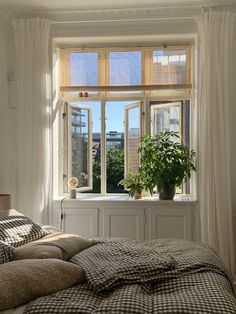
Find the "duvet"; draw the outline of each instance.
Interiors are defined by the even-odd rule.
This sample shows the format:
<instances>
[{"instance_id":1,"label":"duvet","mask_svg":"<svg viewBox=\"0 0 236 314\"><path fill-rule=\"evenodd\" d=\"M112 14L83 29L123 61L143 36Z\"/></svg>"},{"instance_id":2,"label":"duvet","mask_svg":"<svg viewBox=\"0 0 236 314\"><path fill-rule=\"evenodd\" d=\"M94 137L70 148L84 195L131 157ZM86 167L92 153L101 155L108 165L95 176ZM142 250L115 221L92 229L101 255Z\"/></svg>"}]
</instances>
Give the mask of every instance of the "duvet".
<instances>
[{"instance_id":1,"label":"duvet","mask_svg":"<svg viewBox=\"0 0 236 314\"><path fill-rule=\"evenodd\" d=\"M165 313L175 314L194 313L231 314L236 313L236 300L233 292L231 279L214 250L205 245L187 241L167 239L148 241L139 241L125 240L105 241L101 240L93 241L93 245L72 257L71 262L81 266L85 273L86 281L73 287L31 301L24 310L24 314L40 313L44 314L57 313L99 313L114 313L118 314L127 313L156 313L160 314Z\"/></svg>"}]
</instances>

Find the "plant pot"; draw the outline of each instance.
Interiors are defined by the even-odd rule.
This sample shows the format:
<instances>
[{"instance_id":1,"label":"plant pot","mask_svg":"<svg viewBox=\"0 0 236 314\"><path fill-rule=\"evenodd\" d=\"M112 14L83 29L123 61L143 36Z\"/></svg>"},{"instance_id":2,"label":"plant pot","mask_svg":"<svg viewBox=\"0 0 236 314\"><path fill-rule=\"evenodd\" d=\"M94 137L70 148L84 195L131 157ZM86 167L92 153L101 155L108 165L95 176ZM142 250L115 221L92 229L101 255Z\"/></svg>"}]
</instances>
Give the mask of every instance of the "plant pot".
<instances>
[{"instance_id":1,"label":"plant pot","mask_svg":"<svg viewBox=\"0 0 236 314\"><path fill-rule=\"evenodd\" d=\"M159 190L159 199L162 200L173 200L174 196L175 196L175 192L176 188L174 184L164 184L163 186L158 188Z\"/></svg>"},{"instance_id":2,"label":"plant pot","mask_svg":"<svg viewBox=\"0 0 236 314\"><path fill-rule=\"evenodd\" d=\"M137 191L136 190L133 197L135 197L133 198L137 200L138 199L142 199L142 193Z\"/></svg>"}]
</instances>

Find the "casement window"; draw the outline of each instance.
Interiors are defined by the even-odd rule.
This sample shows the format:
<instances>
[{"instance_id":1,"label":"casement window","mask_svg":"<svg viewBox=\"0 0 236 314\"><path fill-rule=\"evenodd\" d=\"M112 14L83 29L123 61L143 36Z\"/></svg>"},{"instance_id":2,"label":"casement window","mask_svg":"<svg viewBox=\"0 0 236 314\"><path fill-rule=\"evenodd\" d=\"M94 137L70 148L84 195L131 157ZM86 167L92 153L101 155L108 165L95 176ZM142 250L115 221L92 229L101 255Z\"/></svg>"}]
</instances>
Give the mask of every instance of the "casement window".
<instances>
[{"instance_id":1,"label":"casement window","mask_svg":"<svg viewBox=\"0 0 236 314\"><path fill-rule=\"evenodd\" d=\"M67 129L64 133L64 142L67 148L64 153L68 156L65 156L66 163L65 167L69 176L72 176L78 178L78 188L87 188L88 190L92 189L92 162L90 157L92 154L92 107L88 106L84 106L79 104L65 103L64 106L64 110L65 126Z\"/></svg>"},{"instance_id":2,"label":"casement window","mask_svg":"<svg viewBox=\"0 0 236 314\"><path fill-rule=\"evenodd\" d=\"M149 134L157 134L165 130L172 130L179 133L181 141L187 145L191 144L191 108L192 88L191 45L179 46L151 47L105 48L72 49L60 48L60 79L61 101L61 145L60 168L61 192L67 192L67 182L69 177L73 176L78 178L78 188L81 192L85 191L91 193L126 193L118 183L128 172L139 172L140 157L138 152L140 135ZM190 193L190 186L188 182L179 192Z\"/></svg>"}]
</instances>

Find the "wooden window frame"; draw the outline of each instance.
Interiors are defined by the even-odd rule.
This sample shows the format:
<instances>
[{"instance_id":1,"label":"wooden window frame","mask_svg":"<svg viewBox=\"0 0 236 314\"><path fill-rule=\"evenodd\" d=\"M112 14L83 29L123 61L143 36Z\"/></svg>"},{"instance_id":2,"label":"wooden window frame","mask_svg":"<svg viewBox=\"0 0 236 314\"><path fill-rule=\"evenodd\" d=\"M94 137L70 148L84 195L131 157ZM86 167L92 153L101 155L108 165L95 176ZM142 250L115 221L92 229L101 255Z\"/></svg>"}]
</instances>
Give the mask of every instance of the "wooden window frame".
<instances>
[{"instance_id":1,"label":"wooden window frame","mask_svg":"<svg viewBox=\"0 0 236 314\"><path fill-rule=\"evenodd\" d=\"M92 108L88 106L81 105L68 102L64 102L64 111L62 117L64 125L63 130L64 128L64 146L63 150L64 154L63 165L63 192L66 193L68 192L68 187L67 183L69 178L72 177L72 147L71 124L71 108L74 107L81 109L88 110L88 146L87 150L88 180L88 185L81 187L75 189L78 191L88 191L92 189L93 183L92 160Z\"/></svg>"},{"instance_id":2,"label":"wooden window frame","mask_svg":"<svg viewBox=\"0 0 236 314\"><path fill-rule=\"evenodd\" d=\"M143 134L142 129L142 114L141 116L142 108L142 102L136 102L132 104L130 104L125 106L124 111L125 115L124 120L125 127L124 128L124 150L125 164L124 166L125 170L124 172L125 176L128 174L129 170L129 164L128 160L129 146L128 147L129 139L129 110L131 110L135 108L139 108L139 113L140 111L139 118L139 122L140 136Z\"/></svg>"},{"instance_id":3,"label":"wooden window frame","mask_svg":"<svg viewBox=\"0 0 236 314\"><path fill-rule=\"evenodd\" d=\"M98 78L99 86L61 86L61 102L69 102L74 100L83 102L85 100L86 102L93 101L100 101L101 107L101 195L106 195L106 124L106 102L111 101L129 101L140 102L141 106L140 111L140 125L141 135L150 134L151 128L150 124L151 110L151 102L154 101L163 101L161 102L192 100L192 88L191 79L192 73L191 69L192 61L192 45L169 45L168 49L186 49L186 72L186 80L188 80L187 84L150 85L151 65L152 60L151 55L152 51L159 50L166 48L162 46L142 47L122 47L100 48L64 48L61 49L62 58L60 59L60 63L63 68L65 60L65 51L91 52L98 51ZM136 86L109 86L109 52L120 51L139 51L142 50L142 85ZM180 93L170 93L169 91L166 93L155 93L155 90L171 90L176 89L183 89L184 91ZM86 98L79 98L79 91L88 91L89 96ZM126 93L122 94L110 93L112 91L125 91ZM132 91L140 90L142 92L138 93L132 93ZM90 91L96 91L96 94L89 94ZM58 176L63 180L63 175L62 173ZM126 161L125 163L125 169L127 169ZM60 190L60 194L65 191ZM61 148L62 154L65 153ZM130 94L126 92L130 90ZM64 159L61 163L65 163ZM60 182L60 186L64 186ZM77 93L71 93L72 91ZM63 112L63 107L61 109Z\"/></svg>"}]
</instances>

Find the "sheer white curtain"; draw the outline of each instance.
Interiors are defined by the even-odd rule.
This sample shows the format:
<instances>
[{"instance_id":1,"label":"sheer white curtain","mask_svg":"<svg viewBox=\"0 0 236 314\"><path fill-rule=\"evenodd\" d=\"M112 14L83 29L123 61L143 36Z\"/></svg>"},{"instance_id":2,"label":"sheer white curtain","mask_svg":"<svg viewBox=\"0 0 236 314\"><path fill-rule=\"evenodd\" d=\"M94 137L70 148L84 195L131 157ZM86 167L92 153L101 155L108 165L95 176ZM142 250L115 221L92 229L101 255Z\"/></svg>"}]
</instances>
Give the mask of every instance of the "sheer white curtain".
<instances>
[{"instance_id":1,"label":"sheer white curtain","mask_svg":"<svg viewBox=\"0 0 236 314\"><path fill-rule=\"evenodd\" d=\"M228 12L217 12L211 11L202 14L198 21L199 45L199 80L198 84L199 91L198 98L199 114L198 118L199 122L199 164L198 168L199 172L199 201L201 240L215 248L231 272L235 275L235 265L233 243L231 193L230 174L230 130L229 107L229 87L230 67L232 67L232 45L235 15Z\"/></svg>"},{"instance_id":2,"label":"sheer white curtain","mask_svg":"<svg viewBox=\"0 0 236 314\"><path fill-rule=\"evenodd\" d=\"M49 36L50 26L49 21L37 18L31 19L21 19L14 21L15 37L17 64L16 86L17 118L17 197L16 206L17 210L24 213L33 219L38 222L47 223L48 217L49 191L50 165L50 103L51 96L48 49L49 51Z\"/></svg>"}]
</instances>

